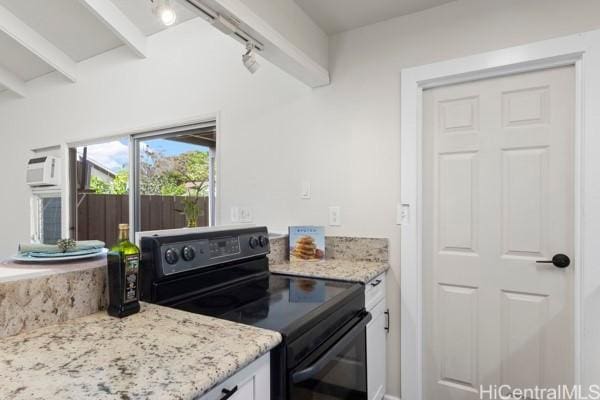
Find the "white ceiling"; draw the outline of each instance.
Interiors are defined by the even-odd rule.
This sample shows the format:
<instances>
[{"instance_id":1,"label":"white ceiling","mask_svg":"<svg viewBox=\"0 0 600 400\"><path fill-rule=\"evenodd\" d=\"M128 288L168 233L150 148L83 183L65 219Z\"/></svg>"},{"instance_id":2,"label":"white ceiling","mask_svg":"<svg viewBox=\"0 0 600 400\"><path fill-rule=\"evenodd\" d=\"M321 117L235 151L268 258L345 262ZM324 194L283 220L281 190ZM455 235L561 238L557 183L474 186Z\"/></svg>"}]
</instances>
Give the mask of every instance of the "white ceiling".
<instances>
[{"instance_id":1,"label":"white ceiling","mask_svg":"<svg viewBox=\"0 0 600 400\"><path fill-rule=\"evenodd\" d=\"M123 45L122 41L78 0L0 0L0 4L73 60L79 62ZM0 67L13 73L25 82L53 71L52 67L7 35L0 31ZM115 5L131 20L143 34L147 36L166 28L152 12L150 0L112 0ZM173 5L177 13L177 24L193 18L194 14L175 0ZM0 86L0 92L4 87Z\"/></svg>"},{"instance_id":2,"label":"white ceiling","mask_svg":"<svg viewBox=\"0 0 600 400\"><path fill-rule=\"evenodd\" d=\"M150 5L150 0L112 0L113 2L146 36L156 33L167 28L153 15ZM172 0L172 5L176 12L177 16L176 24L184 22L197 16L188 8L180 3L181 0Z\"/></svg>"},{"instance_id":3,"label":"white ceiling","mask_svg":"<svg viewBox=\"0 0 600 400\"><path fill-rule=\"evenodd\" d=\"M98 49L110 49L120 46L121 42L96 18L77 0L53 0L49 1L33 0L0 0L0 4L5 7L22 21L64 52L75 61L80 61L94 56Z\"/></svg>"},{"instance_id":4,"label":"white ceiling","mask_svg":"<svg viewBox=\"0 0 600 400\"><path fill-rule=\"evenodd\" d=\"M23 83L56 70L71 81L75 80L76 63L126 44L132 49L132 56L144 56L143 46L139 46L144 37L166 29L152 12L151 0L109 0L116 6L116 10L106 7L92 11L85 6L83 0L0 0L0 16L5 20L0 22L0 72L4 72L4 79L0 87L0 91L6 88L21 96L25 91ZM437 6L455 0L295 0L327 33L335 33ZM185 0L171 0L178 16L176 24L193 18L197 15L184 4ZM24 35L32 50L28 50L23 43L4 33L6 29L17 35ZM23 24L29 27L43 39L32 38ZM124 28L128 36L118 35L114 31L123 32ZM106 25L118 21L119 27ZM118 16L119 12L126 17Z\"/></svg>"},{"instance_id":5,"label":"white ceiling","mask_svg":"<svg viewBox=\"0 0 600 400\"><path fill-rule=\"evenodd\" d=\"M0 32L0 66L5 69L12 72L22 80L26 81L53 71L53 68L41 60L4 33Z\"/></svg>"},{"instance_id":6,"label":"white ceiling","mask_svg":"<svg viewBox=\"0 0 600 400\"><path fill-rule=\"evenodd\" d=\"M426 9L438 6L456 0L294 0L327 34L334 34L400 16L422 11Z\"/></svg>"}]
</instances>

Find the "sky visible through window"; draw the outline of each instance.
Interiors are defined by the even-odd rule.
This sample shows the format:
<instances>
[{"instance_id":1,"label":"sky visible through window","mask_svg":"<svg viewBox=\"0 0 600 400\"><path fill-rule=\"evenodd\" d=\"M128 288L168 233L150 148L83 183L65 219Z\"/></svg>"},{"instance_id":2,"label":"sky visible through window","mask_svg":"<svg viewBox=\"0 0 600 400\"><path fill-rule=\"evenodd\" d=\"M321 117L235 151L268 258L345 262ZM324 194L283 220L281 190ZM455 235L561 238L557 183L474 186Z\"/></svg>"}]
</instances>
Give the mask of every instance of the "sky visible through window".
<instances>
[{"instance_id":1,"label":"sky visible through window","mask_svg":"<svg viewBox=\"0 0 600 400\"><path fill-rule=\"evenodd\" d=\"M88 158L100 164L113 172L117 172L123 169L128 169L129 159L129 139L125 138L120 140L91 145L87 146L88 150ZM191 151L202 151L207 152L208 148L202 146L194 145L162 139L151 139L140 144L145 146L154 152L159 152L166 156L171 156L180 154ZM83 148L79 148L80 154Z\"/></svg>"}]
</instances>

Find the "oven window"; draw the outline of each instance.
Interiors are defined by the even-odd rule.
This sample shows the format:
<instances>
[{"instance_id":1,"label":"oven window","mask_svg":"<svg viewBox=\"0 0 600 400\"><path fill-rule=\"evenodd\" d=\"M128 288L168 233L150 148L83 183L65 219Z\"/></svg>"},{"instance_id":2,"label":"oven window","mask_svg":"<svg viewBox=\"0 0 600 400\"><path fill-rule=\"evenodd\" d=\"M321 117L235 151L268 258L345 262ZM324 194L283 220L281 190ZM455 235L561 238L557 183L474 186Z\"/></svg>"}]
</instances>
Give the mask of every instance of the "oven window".
<instances>
[{"instance_id":1,"label":"oven window","mask_svg":"<svg viewBox=\"0 0 600 400\"><path fill-rule=\"evenodd\" d=\"M293 383L290 375L290 400L367 400L366 367L366 336L364 328L350 344L335 354L327 354L328 363L314 375L301 382ZM306 368L305 364L293 370L292 375L299 370Z\"/></svg>"}]
</instances>

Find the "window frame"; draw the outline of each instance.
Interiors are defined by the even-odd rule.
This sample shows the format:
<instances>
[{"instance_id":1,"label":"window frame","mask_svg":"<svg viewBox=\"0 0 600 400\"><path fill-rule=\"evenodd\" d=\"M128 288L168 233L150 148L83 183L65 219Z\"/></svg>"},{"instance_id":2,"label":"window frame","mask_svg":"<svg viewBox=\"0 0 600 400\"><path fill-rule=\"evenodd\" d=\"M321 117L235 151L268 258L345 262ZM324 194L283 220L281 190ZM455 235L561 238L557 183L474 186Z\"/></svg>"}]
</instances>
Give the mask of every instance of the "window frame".
<instances>
[{"instance_id":1,"label":"window frame","mask_svg":"<svg viewBox=\"0 0 600 400\"><path fill-rule=\"evenodd\" d=\"M216 209L217 189L216 185L220 180L216 175L220 169L215 170L219 144L217 119L213 118L208 120L191 124L182 125L175 127L137 134L130 135L130 157L129 191L130 195L129 200L129 208L130 222L130 237L135 238L137 232L141 232L141 200L139 176L140 169L139 165L141 157L140 147L140 143L144 141L171 137L179 135L186 132L208 127L215 127L216 146L215 150L209 148L209 186L208 190L209 206L209 226L215 226L217 222L216 219Z\"/></svg>"},{"instance_id":2,"label":"window frame","mask_svg":"<svg viewBox=\"0 0 600 400\"><path fill-rule=\"evenodd\" d=\"M64 237L65 233L64 224L65 211L64 204L64 198L65 194L63 188L59 186L52 186L54 187L40 188L35 188L31 191L30 200L30 238L32 242L44 243L43 232L43 200L49 198L59 198L61 206L61 217L60 221L61 233L61 237Z\"/></svg>"},{"instance_id":3,"label":"window frame","mask_svg":"<svg viewBox=\"0 0 600 400\"><path fill-rule=\"evenodd\" d=\"M129 200L130 240L134 241L139 231L140 221L139 216L141 211L136 207L139 203L139 141L171 136L187 131L211 126L215 128L216 149L209 149L210 164L209 201L209 226L218 225L218 211L219 207L218 196L221 179L220 172L220 139L218 114L213 114L205 117L193 119L183 123L163 125L159 127L144 129L135 131L131 130L127 133L109 135L93 139L67 143L60 146L64 158L67 162L62 165L68 166L64 170L65 185L55 190L63 195L62 210L63 225L62 230L63 237L75 237L77 221L77 212L73 198L77 193L76 184L76 175L72 170L71 162L76 153L73 149L80 147L128 138L129 156ZM34 235L33 207L32 210L31 235Z\"/></svg>"}]
</instances>

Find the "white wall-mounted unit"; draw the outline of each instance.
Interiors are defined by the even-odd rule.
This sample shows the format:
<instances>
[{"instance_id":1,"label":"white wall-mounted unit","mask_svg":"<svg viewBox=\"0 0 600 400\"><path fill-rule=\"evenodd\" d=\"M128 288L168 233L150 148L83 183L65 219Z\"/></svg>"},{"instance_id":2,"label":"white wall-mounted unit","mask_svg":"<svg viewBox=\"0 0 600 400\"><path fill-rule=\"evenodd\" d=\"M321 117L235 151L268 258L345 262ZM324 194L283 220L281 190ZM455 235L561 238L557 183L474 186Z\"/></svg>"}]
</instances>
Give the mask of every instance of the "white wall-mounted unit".
<instances>
[{"instance_id":1,"label":"white wall-mounted unit","mask_svg":"<svg viewBox=\"0 0 600 400\"><path fill-rule=\"evenodd\" d=\"M27 167L26 181L29 186L34 187L58 186L61 182L61 168L60 159L49 156L38 157L29 159Z\"/></svg>"}]
</instances>

